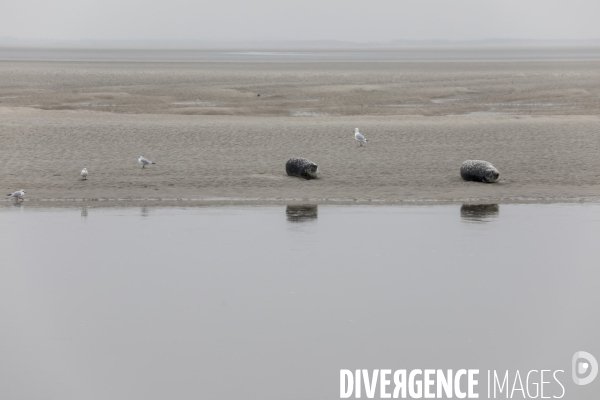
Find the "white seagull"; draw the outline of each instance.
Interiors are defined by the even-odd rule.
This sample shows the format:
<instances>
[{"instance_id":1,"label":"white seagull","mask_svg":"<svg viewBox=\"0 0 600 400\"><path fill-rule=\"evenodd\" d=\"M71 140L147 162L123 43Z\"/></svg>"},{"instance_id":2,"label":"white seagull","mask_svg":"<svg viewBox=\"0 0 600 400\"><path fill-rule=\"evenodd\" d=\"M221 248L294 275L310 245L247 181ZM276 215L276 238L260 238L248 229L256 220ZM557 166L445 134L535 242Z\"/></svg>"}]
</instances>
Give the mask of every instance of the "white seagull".
<instances>
[{"instance_id":1,"label":"white seagull","mask_svg":"<svg viewBox=\"0 0 600 400\"><path fill-rule=\"evenodd\" d=\"M83 169L80 174L81 175L83 180L87 180L88 172L86 168L83 168Z\"/></svg>"},{"instance_id":2,"label":"white seagull","mask_svg":"<svg viewBox=\"0 0 600 400\"><path fill-rule=\"evenodd\" d=\"M359 132L359 128L355 128L355 138L359 143L361 147L363 143L367 143L369 141Z\"/></svg>"},{"instance_id":3,"label":"white seagull","mask_svg":"<svg viewBox=\"0 0 600 400\"><path fill-rule=\"evenodd\" d=\"M153 164L157 164L156 163L151 161L147 159L142 156L139 157L138 162L142 164L144 166L141 168L145 168L145 165Z\"/></svg>"},{"instance_id":4,"label":"white seagull","mask_svg":"<svg viewBox=\"0 0 600 400\"><path fill-rule=\"evenodd\" d=\"M7 195L8 196L12 197L16 199L18 200L16 201L23 200L22 198L25 194L26 192L22 189L20 190Z\"/></svg>"}]
</instances>

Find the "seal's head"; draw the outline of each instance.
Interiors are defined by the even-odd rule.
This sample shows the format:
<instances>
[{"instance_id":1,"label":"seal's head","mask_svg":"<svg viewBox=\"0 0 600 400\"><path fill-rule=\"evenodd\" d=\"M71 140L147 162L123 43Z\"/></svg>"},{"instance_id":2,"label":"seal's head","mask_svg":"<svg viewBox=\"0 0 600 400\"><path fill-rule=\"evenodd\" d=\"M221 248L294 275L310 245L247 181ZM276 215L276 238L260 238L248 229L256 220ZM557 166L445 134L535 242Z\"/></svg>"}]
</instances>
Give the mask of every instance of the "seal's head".
<instances>
[{"instance_id":1,"label":"seal's head","mask_svg":"<svg viewBox=\"0 0 600 400\"><path fill-rule=\"evenodd\" d=\"M310 176L312 179L317 178L318 171L318 167L316 164L312 163L309 167L306 168L306 174Z\"/></svg>"},{"instance_id":2,"label":"seal's head","mask_svg":"<svg viewBox=\"0 0 600 400\"><path fill-rule=\"evenodd\" d=\"M489 166L485 171L481 180L488 183L492 183L497 182L497 181L499 177L499 173L497 169L491 166Z\"/></svg>"}]
</instances>

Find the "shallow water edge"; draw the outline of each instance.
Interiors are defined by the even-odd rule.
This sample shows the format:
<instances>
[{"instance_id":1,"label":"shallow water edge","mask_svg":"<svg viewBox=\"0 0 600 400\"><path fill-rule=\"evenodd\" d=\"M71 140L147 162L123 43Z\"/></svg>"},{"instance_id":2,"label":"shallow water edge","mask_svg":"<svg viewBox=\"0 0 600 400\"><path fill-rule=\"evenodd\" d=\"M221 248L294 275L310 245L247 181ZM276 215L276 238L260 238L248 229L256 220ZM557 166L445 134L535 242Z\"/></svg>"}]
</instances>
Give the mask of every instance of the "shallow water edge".
<instances>
[{"instance_id":1,"label":"shallow water edge","mask_svg":"<svg viewBox=\"0 0 600 400\"><path fill-rule=\"evenodd\" d=\"M353 199L335 198L313 199L282 198L270 199L244 198L173 199L151 198L147 199L111 198L79 199L25 199L19 202L11 199L0 199L0 208L7 207L18 207L23 206L35 208L63 208L87 206L92 207L133 207L146 206L171 207L236 206L305 205L377 205L388 206L392 205L405 206L417 206L475 204L600 204L600 197L594 196L576 196L572 197L518 197L484 198L430 199Z\"/></svg>"}]
</instances>

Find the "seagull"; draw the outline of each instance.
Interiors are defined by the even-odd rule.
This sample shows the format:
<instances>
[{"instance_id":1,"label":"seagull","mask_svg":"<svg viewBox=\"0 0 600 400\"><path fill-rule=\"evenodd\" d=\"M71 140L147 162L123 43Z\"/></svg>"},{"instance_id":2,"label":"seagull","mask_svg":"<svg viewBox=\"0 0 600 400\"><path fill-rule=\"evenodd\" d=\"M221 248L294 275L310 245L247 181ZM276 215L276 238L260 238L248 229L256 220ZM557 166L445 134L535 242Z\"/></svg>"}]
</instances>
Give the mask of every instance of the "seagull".
<instances>
[{"instance_id":1,"label":"seagull","mask_svg":"<svg viewBox=\"0 0 600 400\"><path fill-rule=\"evenodd\" d=\"M145 165L153 164L157 164L156 163L151 161L147 159L142 156L139 157L138 162L142 164L144 166L141 168L145 168Z\"/></svg>"},{"instance_id":2,"label":"seagull","mask_svg":"<svg viewBox=\"0 0 600 400\"><path fill-rule=\"evenodd\" d=\"M355 138L360 144L361 147L363 143L367 143L369 141L359 132L359 128L355 128Z\"/></svg>"},{"instance_id":3,"label":"seagull","mask_svg":"<svg viewBox=\"0 0 600 400\"><path fill-rule=\"evenodd\" d=\"M83 180L87 180L88 172L86 168L83 168L83 169L80 174L81 175Z\"/></svg>"},{"instance_id":4,"label":"seagull","mask_svg":"<svg viewBox=\"0 0 600 400\"><path fill-rule=\"evenodd\" d=\"M17 201L22 200L22 196L24 196L26 192L22 189L20 190L7 195L8 196L12 197L17 199Z\"/></svg>"}]
</instances>

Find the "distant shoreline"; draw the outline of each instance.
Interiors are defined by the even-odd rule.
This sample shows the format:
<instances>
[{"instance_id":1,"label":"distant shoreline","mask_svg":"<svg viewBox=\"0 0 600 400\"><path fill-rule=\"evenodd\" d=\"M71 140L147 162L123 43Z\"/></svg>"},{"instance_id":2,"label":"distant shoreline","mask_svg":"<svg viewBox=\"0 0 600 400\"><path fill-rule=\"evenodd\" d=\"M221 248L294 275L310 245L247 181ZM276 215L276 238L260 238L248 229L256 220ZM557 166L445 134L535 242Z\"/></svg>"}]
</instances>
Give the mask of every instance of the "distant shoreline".
<instances>
[{"instance_id":1,"label":"distant shoreline","mask_svg":"<svg viewBox=\"0 0 600 400\"><path fill-rule=\"evenodd\" d=\"M570 46L566 45L555 46L543 45L521 45L517 46L501 45L485 46L481 45L415 46L400 46L316 47L303 46L293 47L271 47L267 46L247 47L240 46L236 47L172 48L165 47L161 48L126 46L119 47L101 46L84 47L80 46L12 46L0 44L0 61L96 62L195 62L244 62L248 63L281 62L285 63L324 62L524 62L547 61L600 61L600 41L585 45Z\"/></svg>"}]
</instances>

